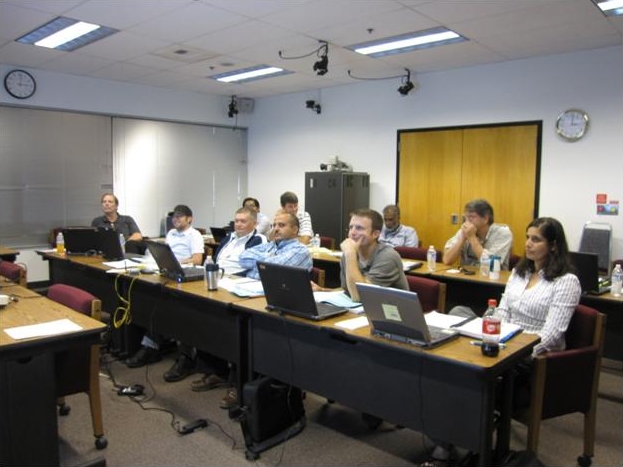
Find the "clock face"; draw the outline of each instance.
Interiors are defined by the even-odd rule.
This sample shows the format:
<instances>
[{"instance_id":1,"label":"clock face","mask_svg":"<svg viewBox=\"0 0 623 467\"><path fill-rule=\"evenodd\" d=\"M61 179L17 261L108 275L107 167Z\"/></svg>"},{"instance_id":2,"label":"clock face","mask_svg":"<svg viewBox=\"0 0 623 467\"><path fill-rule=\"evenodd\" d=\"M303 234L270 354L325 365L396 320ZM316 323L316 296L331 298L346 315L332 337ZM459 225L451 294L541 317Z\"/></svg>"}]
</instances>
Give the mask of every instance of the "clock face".
<instances>
[{"instance_id":1,"label":"clock face","mask_svg":"<svg viewBox=\"0 0 623 467\"><path fill-rule=\"evenodd\" d=\"M576 141L582 138L585 134L588 128L588 123L589 121L587 113L579 109L570 109L563 112L558 118L556 124L556 131L561 137L569 141Z\"/></svg>"},{"instance_id":2,"label":"clock face","mask_svg":"<svg viewBox=\"0 0 623 467\"><path fill-rule=\"evenodd\" d=\"M12 70L5 76L4 83L5 88L9 94L18 99L25 99L31 97L34 93L36 89L36 83L34 77L24 70Z\"/></svg>"}]
</instances>

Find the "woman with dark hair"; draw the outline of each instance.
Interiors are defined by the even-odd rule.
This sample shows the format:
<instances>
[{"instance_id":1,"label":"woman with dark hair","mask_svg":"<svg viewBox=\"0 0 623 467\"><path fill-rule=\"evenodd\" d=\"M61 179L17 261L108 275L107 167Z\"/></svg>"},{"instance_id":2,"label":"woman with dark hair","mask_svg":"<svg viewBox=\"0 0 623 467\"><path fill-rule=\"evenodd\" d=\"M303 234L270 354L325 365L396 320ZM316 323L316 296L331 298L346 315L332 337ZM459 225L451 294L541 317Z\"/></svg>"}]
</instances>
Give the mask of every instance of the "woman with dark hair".
<instances>
[{"instance_id":1,"label":"woman with dark hair","mask_svg":"<svg viewBox=\"0 0 623 467\"><path fill-rule=\"evenodd\" d=\"M527 333L540 335L541 341L533 348L533 355L550 351L565 350L565 332L580 298L581 290L578 278L574 275L568 252L568 247L563 227L556 219L548 217L534 219L527 227L524 254L512 272L507 283L497 311L502 321L517 324ZM515 380L514 405L522 406L529 402L529 387L532 363L531 358L519 367ZM437 441L437 445L430 460L421 464L422 467L442 466L448 463L451 445ZM461 306L451 309L450 314L466 316L476 316L470 308Z\"/></svg>"}]
</instances>

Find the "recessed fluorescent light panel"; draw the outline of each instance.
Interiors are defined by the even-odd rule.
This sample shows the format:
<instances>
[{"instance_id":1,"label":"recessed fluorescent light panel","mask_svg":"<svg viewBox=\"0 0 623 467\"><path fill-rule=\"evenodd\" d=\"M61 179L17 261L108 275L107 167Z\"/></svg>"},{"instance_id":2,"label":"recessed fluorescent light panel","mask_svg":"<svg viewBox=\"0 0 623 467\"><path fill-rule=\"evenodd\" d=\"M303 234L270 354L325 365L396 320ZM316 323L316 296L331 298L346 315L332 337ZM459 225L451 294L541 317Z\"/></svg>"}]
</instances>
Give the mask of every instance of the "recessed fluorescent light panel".
<instances>
[{"instance_id":1,"label":"recessed fluorescent light panel","mask_svg":"<svg viewBox=\"0 0 623 467\"><path fill-rule=\"evenodd\" d=\"M347 48L356 52L373 57L380 57L405 52L409 52L420 49L466 41L467 39L452 31L445 28L437 28L433 29L411 33L349 46Z\"/></svg>"},{"instance_id":2,"label":"recessed fluorescent light panel","mask_svg":"<svg viewBox=\"0 0 623 467\"><path fill-rule=\"evenodd\" d=\"M257 66L248 68L210 76L209 78L225 83L236 82L248 82L261 79L289 74L293 72L275 67L270 67L266 65Z\"/></svg>"},{"instance_id":3,"label":"recessed fluorescent light panel","mask_svg":"<svg viewBox=\"0 0 623 467\"><path fill-rule=\"evenodd\" d=\"M64 17L59 17L31 32L17 39L17 42L65 51L72 51L91 43L118 32L119 30Z\"/></svg>"},{"instance_id":4,"label":"recessed fluorescent light panel","mask_svg":"<svg viewBox=\"0 0 623 467\"><path fill-rule=\"evenodd\" d=\"M623 14L623 0L607 0L603 1L597 1L597 6L603 11L606 16L615 16Z\"/></svg>"}]
</instances>

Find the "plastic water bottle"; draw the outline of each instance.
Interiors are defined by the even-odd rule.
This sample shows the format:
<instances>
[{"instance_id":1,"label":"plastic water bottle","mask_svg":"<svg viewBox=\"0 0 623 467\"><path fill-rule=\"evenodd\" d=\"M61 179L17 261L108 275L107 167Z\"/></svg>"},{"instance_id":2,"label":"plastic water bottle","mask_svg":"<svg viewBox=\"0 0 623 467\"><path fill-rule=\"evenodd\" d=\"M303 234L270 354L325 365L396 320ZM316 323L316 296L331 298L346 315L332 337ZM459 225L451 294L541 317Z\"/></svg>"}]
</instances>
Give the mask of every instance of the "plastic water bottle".
<instances>
[{"instance_id":1,"label":"plastic water bottle","mask_svg":"<svg viewBox=\"0 0 623 467\"><path fill-rule=\"evenodd\" d=\"M59 231L56 237L56 252L60 255L66 254L65 253L65 247L64 236L62 232L63 231Z\"/></svg>"},{"instance_id":2,"label":"plastic water bottle","mask_svg":"<svg viewBox=\"0 0 623 467\"><path fill-rule=\"evenodd\" d=\"M497 301L494 299L488 299L488 307L482 318L482 340L481 351L484 356L495 357L499 354L499 343L501 327L501 320L497 313Z\"/></svg>"},{"instance_id":3,"label":"plastic water bottle","mask_svg":"<svg viewBox=\"0 0 623 467\"><path fill-rule=\"evenodd\" d=\"M612 273L611 280L611 291L612 295L617 297L621 296L622 292L623 282L623 271L620 264L617 264L614 269Z\"/></svg>"},{"instance_id":4,"label":"plastic water bottle","mask_svg":"<svg viewBox=\"0 0 623 467\"><path fill-rule=\"evenodd\" d=\"M317 232L311 240L312 253L313 255L317 255L318 254L321 242L320 241L320 237L318 233Z\"/></svg>"},{"instance_id":5,"label":"plastic water bottle","mask_svg":"<svg viewBox=\"0 0 623 467\"><path fill-rule=\"evenodd\" d=\"M436 268L436 251L433 245L430 245L428 250L427 253L427 261L428 269L433 272Z\"/></svg>"},{"instance_id":6,"label":"plastic water bottle","mask_svg":"<svg viewBox=\"0 0 623 467\"><path fill-rule=\"evenodd\" d=\"M485 277L489 276L490 268L490 257L488 251L485 249L483 249L480 259L480 275Z\"/></svg>"},{"instance_id":7,"label":"plastic water bottle","mask_svg":"<svg viewBox=\"0 0 623 467\"><path fill-rule=\"evenodd\" d=\"M123 234L124 233L119 233L119 240L122 252L125 254L125 242L126 244L125 238Z\"/></svg>"},{"instance_id":8,"label":"plastic water bottle","mask_svg":"<svg viewBox=\"0 0 623 467\"><path fill-rule=\"evenodd\" d=\"M494 255L490 256L490 263L489 278L492 280L497 280L500 278L501 262L501 258L498 256Z\"/></svg>"}]
</instances>

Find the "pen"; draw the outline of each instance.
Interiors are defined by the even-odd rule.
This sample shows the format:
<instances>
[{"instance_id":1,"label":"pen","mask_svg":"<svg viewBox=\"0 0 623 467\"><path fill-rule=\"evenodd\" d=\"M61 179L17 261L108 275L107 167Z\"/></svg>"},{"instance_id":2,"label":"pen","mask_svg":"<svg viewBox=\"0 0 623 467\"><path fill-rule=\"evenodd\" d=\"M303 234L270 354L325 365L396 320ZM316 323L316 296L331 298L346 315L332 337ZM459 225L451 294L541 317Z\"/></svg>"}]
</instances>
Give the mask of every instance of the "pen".
<instances>
[{"instance_id":1,"label":"pen","mask_svg":"<svg viewBox=\"0 0 623 467\"><path fill-rule=\"evenodd\" d=\"M470 340L470 344L476 346L482 346L482 341L476 341L472 340L471 342ZM507 346L503 343L500 343L498 344L500 348L505 349L506 347Z\"/></svg>"}]
</instances>

